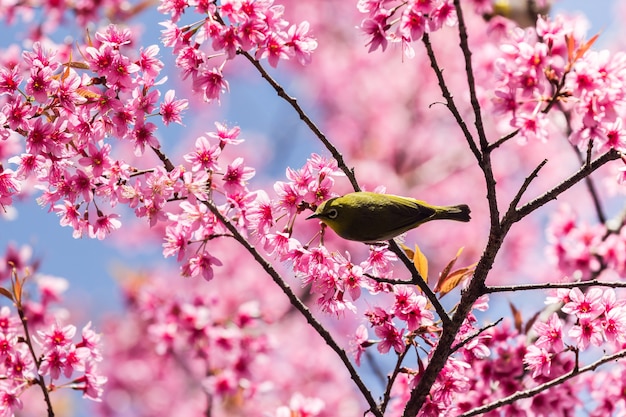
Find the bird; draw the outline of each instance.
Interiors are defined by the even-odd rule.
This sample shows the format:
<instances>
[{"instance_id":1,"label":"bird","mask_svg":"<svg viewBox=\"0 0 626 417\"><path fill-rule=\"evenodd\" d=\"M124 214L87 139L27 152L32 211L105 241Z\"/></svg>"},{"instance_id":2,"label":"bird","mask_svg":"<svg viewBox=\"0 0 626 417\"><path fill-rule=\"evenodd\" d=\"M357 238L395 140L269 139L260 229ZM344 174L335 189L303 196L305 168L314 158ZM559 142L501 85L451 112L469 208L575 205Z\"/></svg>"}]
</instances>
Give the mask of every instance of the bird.
<instances>
[{"instance_id":1,"label":"bird","mask_svg":"<svg viewBox=\"0 0 626 417\"><path fill-rule=\"evenodd\" d=\"M466 222L471 221L469 205L464 204L449 206L438 206L429 204L423 201L408 197L370 192L359 191L328 199L318 206L314 213L307 219L318 219L329 227L338 235L344 239L368 243L372 243L390 240L426 222L445 219Z\"/></svg>"}]
</instances>

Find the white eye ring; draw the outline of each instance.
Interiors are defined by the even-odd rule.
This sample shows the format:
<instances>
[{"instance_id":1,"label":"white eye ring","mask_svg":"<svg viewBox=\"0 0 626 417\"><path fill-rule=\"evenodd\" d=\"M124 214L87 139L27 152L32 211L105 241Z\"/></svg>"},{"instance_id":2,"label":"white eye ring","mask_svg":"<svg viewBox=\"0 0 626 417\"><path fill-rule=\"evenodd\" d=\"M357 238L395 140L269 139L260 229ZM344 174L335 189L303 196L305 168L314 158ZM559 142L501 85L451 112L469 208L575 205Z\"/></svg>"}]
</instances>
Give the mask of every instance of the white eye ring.
<instances>
[{"instance_id":1,"label":"white eye ring","mask_svg":"<svg viewBox=\"0 0 626 417\"><path fill-rule=\"evenodd\" d=\"M333 219L337 218L338 214L338 212L335 208L329 210L327 216L329 219Z\"/></svg>"}]
</instances>

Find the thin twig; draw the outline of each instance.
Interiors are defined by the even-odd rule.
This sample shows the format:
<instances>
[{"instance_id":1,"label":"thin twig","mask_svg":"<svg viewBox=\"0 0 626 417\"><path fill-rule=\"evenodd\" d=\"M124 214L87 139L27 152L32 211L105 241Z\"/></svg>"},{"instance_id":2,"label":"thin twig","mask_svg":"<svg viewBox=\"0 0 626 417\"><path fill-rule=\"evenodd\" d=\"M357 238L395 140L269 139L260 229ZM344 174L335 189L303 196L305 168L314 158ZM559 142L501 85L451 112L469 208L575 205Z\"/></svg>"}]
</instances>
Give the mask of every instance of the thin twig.
<instances>
[{"instance_id":1,"label":"thin twig","mask_svg":"<svg viewBox=\"0 0 626 417\"><path fill-rule=\"evenodd\" d=\"M303 304L297 296L274 268L239 231L219 210L211 201L202 201L207 207L229 231L238 242L253 256L255 260L266 272L281 289L290 301L291 305L300 312L315 331L323 338L326 343L339 357L350 374L351 378L355 383L367 402L372 413L378 417L384 417L377 406L376 402L354 367L345 351L341 348L326 329L312 314L306 305Z\"/></svg>"},{"instance_id":2,"label":"thin twig","mask_svg":"<svg viewBox=\"0 0 626 417\"><path fill-rule=\"evenodd\" d=\"M481 108L476 91L476 85L472 63L471 56L472 55L468 40L468 32L461 6L461 0L454 0L455 9L457 16L459 28L459 32L460 48L463 54L465 65L465 71L467 78L471 105L474 112L475 119L474 123L478 134L481 147L483 151L483 158L487 158L489 154L487 151L489 146L484 127L481 114Z\"/></svg>"},{"instance_id":3,"label":"thin twig","mask_svg":"<svg viewBox=\"0 0 626 417\"><path fill-rule=\"evenodd\" d=\"M391 392L394 383L401 370L402 364L411 346L412 345L406 345L404 351L399 355L391 375L390 375L388 379L387 386L383 395L383 399L380 408L382 413L384 413L386 409L391 398Z\"/></svg>"},{"instance_id":4,"label":"thin twig","mask_svg":"<svg viewBox=\"0 0 626 417\"><path fill-rule=\"evenodd\" d=\"M598 220L601 224L605 224L607 218L605 214L594 182L591 176L587 176L584 180L595 209ZM588 166L591 162L591 153L593 142L590 140L588 144L586 159L582 157L581 153L578 148L578 147L568 140L567 142L570 144L578 160L581 165L585 164ZM564 108L561 102L559 102L558 106L565 118L567 128L566 135L568 138L572 135L573 131L571 124L571 115L570 111Z\"/></svg>"},{"instance_id":5,"label":"thin twig","mask_svg":"<svg viewBox=\"0 0 626 417\"><path fill-rule=\"evenodd\" d=\"M559 288L568 289L595 286L615 288L626 288L626 282L620 281L618 282L602 281L595 279L591 280L574 282L554 282L544 283L528 284L499 286L487 286L485 290L487 293L510 292L525 291L559 289Z\"/></svg>"},{"instance_id":6,"label":"thin twig","mask_svg":"<svg viewBox=\"0 0 626 417\"><path fill-rule=\"evenodd\" d=\"M510 203L509 208L507 213L511 213L515 211L519 202L521 198L528 188L533 180L537 177L539 172L548 161L547 159L544 159L532 172L525 180L517 193Z\"/></svg>"},{"instance_id":7,"label":"thin twig","mask_svg":"<svg viewBox=\"0 0 626 417\"><path fill-rule=\"evenodd\" d=\"M38 370L42 362L37 358L34 348L27 323L29 321L25 315L21 302L17 302L16 305L19 317L23 327L25 336L24 340L28 347L31 355L36 365ZM46 405L48 417L53 417L55 416L51 402L50 396L44 380L43 376L38 374L35 380L40 387L42 391Z\"/></svg>"},{"instance_id":8,"label":"thin twig","mask_svg":"<svg viewBox=\"0 0 626 417\"><path fill-rule=\"evenodd\" d=\"M487 330L498 325L499 323L503 321L503 318L499 318L498 320L485 326L463 340L456 345L451 348L451 354L455 352L464 346L472 340Z\"/></svg>"},{"instance_id":9,"label":"thin twig","mask_svg":"<svg viewBox=\"0 0 626 417\"><path fill-rule=\"evenodd\" d=\"M581 374L594 370L605 363L614 361L621 358L626 357L626 349L615 354L604 357L589 365L572 371L552 380L533 388L523 391L519 391L514 394L491 403L474 409L458 417L469 417L483 414L501 407L505 405L511 404L521 399L530 398L541 392L548 390L548 389L561 384Z\"/></svg>"},{"instance_id":10,"label":"thin twig","mask_svg":"<svg viewBox=\"0 0 626 417\"><path fill-rule=\"evenodd\" d=\"M567 76L571 70L571 66L568 65L557 85L552 84L554 87L554 91L550 100L545 108L540 112L546 114L550 111L552 107L558 103L560 105L561 101L560 100L562 93L562 91L565 85L565 81Z\"/></svg>"},{"instance_id":11,"label":"thin twig","mask_svg":"<svg viewBox=\"0 0 626 417\"><path fill-rule=\"evenodd\" d=\"M323 144L337 162L339 167L346 175L355 191L360 191L360 187L355 177L354 170L348 167L345 162L342 155L338 150L326 137L323 133L304 111L300 106L296 99L287 94L283 87L264 69L260 62L247 52L239 49L238 53L246 58L257 70L260 74L270 85L274 89L278 96L287 101L297 113L300 118Z\"/></svg>"},{"instance_id":12,"label":"thin twig","mask_svg":"<svg viewBox=\"0 0 626 417\"><path fill-rule=\"evenodd\" d=\"M479 163L482 161L482 156L467 125L463 119L454 101L451 93L446 84L441 67L439 65L435 55L429 35L427 33L422 36L422 41L426 49L427 54L429 58L431 66L436 75L441 92L446 101L446 105L450 111L461 129L466 140L472 152Z\"/></svg>"},{"instance_id":13,"label":"thin twig","mask_svg":"<svg viewBox=\"0 0 626 417\"><path fill-rule=\"evenodd\" d=\"M400 280L392 278L379 277L366 273L363 275L379 283L386 283L394 285L409 285L413 284L413 280Z\"/></svg>"},{"instance_id":14,"label":"thin twig","mask_svg":"<svg viewBox=\"0 0 626 417\"><path fill-rule=\"evenodd\" d=\"M360 191L360 187L355 177L354 170L348 167L345 162L342 155L338 150L326 137L313 121L309 117L300 106L296 99L287 94L283 87L268 73L258 60L253 57L250 53L239 48L236 53L245 57L257 70L260 74L270 85L274 89L278 96L285 100L296 111L300 118L311 130L323 144L337 162L339 167L346 175L355 191ZM217 21L225 25L223 19L217 12L214 16Z\"/></svg>"},{"instance_id":15,"label":"thin twig","mask_svg":"<svg viewBox=\"0 0 626 417\"><path fill-rule=\"evenodd\" d=\"M430 288L413 263L407 256L405 252L399 247L395 240L392 240L388 242L390 250L398 256L412 276L411 284L417 285L428 299L441 319L443 327L445 328L451 324L451 319L435 294Z\"/></svg>"},{"instance_id":16,"label":"thin twig","mask_svg":"<svg viewBox=\"0 0 626 417\"><path fill-rule=\"evenodd\" d=\"M503 144L517 135L520 131L520 129L517 129L502 137L495 142L489 145L487 151L487 152L491 152Z\"/></svg>"},{"instance_id":17,"label":"thin twig","mask_svg":"<svg viewBox=\"0 0 626 417\"><path fill-rule=\"evenodd\" d=\"M616 149L611 149L587 165L582 166L577 172L547 192L526 204L518 209L508 217L508 221L512 222L516 222L544 205L548 202L555 199L563 193L582 180L596 170L609 162L620 158L620 154Z\"/></svg>"}]
</instances>

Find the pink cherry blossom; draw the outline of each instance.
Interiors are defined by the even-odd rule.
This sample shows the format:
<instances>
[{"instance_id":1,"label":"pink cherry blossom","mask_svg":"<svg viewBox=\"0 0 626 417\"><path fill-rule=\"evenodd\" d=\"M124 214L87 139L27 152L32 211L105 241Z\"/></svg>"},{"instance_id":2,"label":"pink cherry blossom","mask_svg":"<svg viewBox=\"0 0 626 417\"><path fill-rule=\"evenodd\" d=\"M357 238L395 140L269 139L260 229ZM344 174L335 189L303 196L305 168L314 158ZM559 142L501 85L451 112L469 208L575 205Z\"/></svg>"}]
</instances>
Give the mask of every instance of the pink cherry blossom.
<instances>
[{"instance_id":1,"label":"pink cherry blossom","mask_svg":"<svg viewBox=\"0 0 626 417\"><path fill-rule=\"evenodd\" d=\"M573 314L580 318L592 319L604 311L601 301L602 291L598 288L592 288L587 293L583 294L579 288L573 288L568 295L569 302L562 307L562 311L568 314Z\"/></svg>"},{"instance_id":2,"label":"pink cherry blossom","mask_svg":"<svg viewBox=\"0 0 626 417\"><path fill-rule=\"evenodd\" d=\"M537 347L549 350L551 349L557 353L563 351L562 328L562 323L557 313L553 313L546 323L536 322L533 327L539 336L535 343Z\"/></svg>"}]
</instances>

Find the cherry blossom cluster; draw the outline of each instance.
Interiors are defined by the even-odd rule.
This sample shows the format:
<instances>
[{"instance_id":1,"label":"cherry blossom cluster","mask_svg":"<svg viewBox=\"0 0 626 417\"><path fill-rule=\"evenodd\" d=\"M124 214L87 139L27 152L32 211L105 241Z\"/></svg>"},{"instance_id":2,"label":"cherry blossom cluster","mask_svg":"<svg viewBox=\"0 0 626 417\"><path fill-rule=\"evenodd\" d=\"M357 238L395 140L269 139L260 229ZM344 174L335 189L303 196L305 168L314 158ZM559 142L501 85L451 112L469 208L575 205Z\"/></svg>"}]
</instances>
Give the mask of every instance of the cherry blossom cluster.
<instances>
[{"instance_id":1,"label":"cherry blossom cluster","mask_svg":"<svg viewBox=\"0 0 626 417\"><path fill-rule=\"evenodd\" d=\"M209 409L216 415L274 415L282 417L287 411L311 413L302 415L334 417L337 409L346 410L348 415L358 415L361 411L346 374L334 355L314 331L302 325L300 317L290 313L290 304L260 271L254 260L237 250L237 242L231 239L222 239L214 254L224 261L224 266L215 271L216 277L210 282L198 279L174 279L177 270L165 267L144 270L139 274L127 276L122 285L125 309L105 319L102 327L107 346L103 366L108 379L102 402L95 405L97 415L108 416L122 415L145 416L182 414L187 415L203 415ZM312 348L316 353L315 361L308 360L311 349L285 349L295 338L302 347Z\"/></svg>"},{"instance_id":2,"label":"cherry blossom cluster","mask_svg":"<svg viewBox=\"0 0 626 417\"><path fill-rule=\"evenodd\" d=\"M300 416L315 417L319 415L324 406L324 401L318 398L314 398L304 397L302 394L296 393L291 398L288 405L280 406L271 417L285 417Z\"/></svg>"},{"instance_id":3,"label":"cherry blossom cluster","mask_svg":"<svg viewBox=\"0 0 626 417\"><path fill-rule=\"evenodd\" d=\"M596 287L592 287L584 293L578 288L557 290L555 295L549 298L547 302L562 303L561 311L569 316L574 324L569 327L567 334L573 341L572 345L582 352L592 346L602 346L605 352L610 350L621 349L626 345L626 301L617 299L615 291L611 288L603 290ZM526 360L534 375L542 374L546 376L550 375L551 358L564 350L563 333L563 322L555 312L546 323L537 323L534 328L538 335L537 341L530 347Z\"/></svg>"},{"instance_id":4,"label":"cherry blossom cluster","mask_svg":"<svg viewBox=\"0 0 626 417\"><path fill-rule=\"evenodd\" d=\"M527 371L533 345L527 346L528 336L522 332L507 319L502 325L491 327L485 330L476 327L477 318L471 312L465 322L453 346L459 346L458 352L451 356L435 382L431 391L431 395L420 412L419 416L447 415L456 415L474 410L479 407L504 398L514 393L528 389L562 375L572 370L574 366L574 355L554 355L550 375L536 374ZM507 415L566 415L572 412L578 401L577 397L582 387L578 384L565 383L538 394L529 400L520 400L500 408L498 412ZM392 391L397 397L392 403L392 415L401 415L410 396L411 390L419 380L419 371L404 372L398 379ZM475 305L475 310L484 311L487 307L487 298L483 297Z\"/></svg>"},{"instance_id":5,"label":"cherry blossom cluster","mask_svg":"<svg viewBox=\"0 0 626 417\"><path fill-rule=\"evenodd\" d=\"M126 331L112 328L112 339L121 338L120 345L113 354L115 363L131 363L137 360L154 361L155 378L159 378L156 374L163 372L171 373L171 379L181 385L176 391L183 390L191 382L194 387L193 392L202 391L217 404L239 398L248 401L256 395L264 382L254 371L272 348L269 338L259 327L262 323L258 302L252 301L234 305L232 311L224 311L224 301L213 291L192 291L193 283L175 284L179 290L172 291L171 282L155 277L151 283L144 283L141 287L127 288L127 310L134 319L128 326L128 331L136 332L139 325L144 336L126 341L130 345L136 342L135 348L123 353ZM150 378L146 378L147 386L134 385L125 372L115 370L113 365L110 371L110 388L113 392L122 389L135 393L139 398L150 395Z\"/></svg>"},{"instance_id":6,"label":"cherry blossom cluster","mask_svg":"<svg viewBox=\"0 0 626 417\"><path fill-rule=\"evenodd\" d=\"M610 230L604 225L592 225L580 220L571 206L563 204L553 216L546 232L548 244L547 252L562 274L573 279L588 279L596 276L605 271L622 275L626 272L626 240L624 226L616 230Z\"/></svg>"},{"instance_id":7,"label":"cherry blossom cluster","mask_svg":"<svg viewBox=\"0 0 626 417\"><path fill-rule=\"evenodd\" d=\"M406 57L414 57L414 51L410 43L415 41L419 41L425 33L437 31L444 26L453 26L457 24L457 18L453 0L401 1L359 0L356 6L360 12L369 15L361 23L361 29L370 39L368 43L370 53L380 48L384 51L390 42L394 43L401 42Z\"/></svg>"},{"instance_id":8,"label":"cherry blossom cluster","mask_svg":"<svg viewBox=\"0 0 626 417\"><path fill-rule=\"evenodd\" d=\"M507 320L501 325L487 330L484 335L483 343L492 352L489 357L467 357L469 367L465 374L468 379L468 392L456 403L460 412L470 411L478 406L504 398L514 393L526 390L570 372L575 367L575 357L573 353L560 355L555 355L551 372L549 376L527 372L527 360L529 356L528 336L519 323L514 326ZM578 395L582 388L579 384L566 382L539 393L528 399L515 402L498 409L506 415L567 415L572 413L578 402Z\"/></svg>"},{"instance_id":9,"label":"cherry blossom cluster","mask_svg":"<svg viewBox=\"0 0 626 417\"><path fill-rule=\"evenodd\" d=\"M548 125L553 122L547 111L557 106L571 114L571 132L568 139L583 150L590 146L595 152L604 152L610 149L624 150L626 143L622 127L624 114L621 109L624 98L623 84L626 77L626 55L620 52L596 51L589 49L594 40L585 41L580 30L576 30L577 25L560 17L553 19L538 17L536 28L523 29L517 28L507 31L500 47L501 54L494 62L493 68L497 77L493 100L494 112L505 115L510 126L519 130L521 144L531 140L547 141L551 133Z\"/></svg>"},{"instance_id":10,"label":"cherry blossom cluster","mask_svg":"<svg viewBox=\"0 0 626 417\"><path fill-rule=\"evenodd\" d=\"M433 314L426 310L416 314L419 327L412 330L408 329L399 330L394 322L393 312L398 306L398 301L402 303L411 299L426 302L425 297L413 293L403 288L396 292L394 306L388 312L378 307L366 313L371 326L373 327L378 340L368 339L367 329L362 325L357 330L354 342L356 349L356 362L359 366L362 353L369 347L376 344L379 353L387 353L392 346L396 353L402 357L410 348L426 349L428 353L424 355L429 359L437 343L437 334L442 330L437 326L433 324ZM459 357L450 357L446 365L439 375L431 390L429 399L418 416L440 415L451 412L454 408L453 404L458 400L458 395L466 393L468 388L466 370L470 367L460 354ZM418 356L418 366L414 368L403 366L401 373L393 385L394 400L391 407L393 415L401 415L403 409L410 396L411 389L417 384L426 361ZM481 340L473 335L472 341L461 348L460 352L471 355L470 351L486 350L486 354L479 356L483 358L489 354ZM457 340L460 341L478 331L472 324L476 321L474 316L470 314L464 324L464 331L458 334ZM400 311L408 309L400 305ZM411 310L416 311L413 306Z\"/></svg>"},{"instance_id":11,"label":"cherry blossom cluster","mask_svg":"<svg viewBox=\"0 0 626 417\"><path fill-rule=\"evenodd\" d=\"M126 0L83 1L79 3L67 2L26 0L28 1L4 3L0 5L0 13L7 25L16 25L21 24L20 20L28 23L25 27L29 29L28 40L39 40L47 34L52 33L70 21L83 28L91 23L100 21L106 15L117 21L131 17L135 11ZM33 21L42 20L37 24Z\"/></svg>"},{"instance_id":12,"label":"cherry blossom cluster","mask_svg":"<svg viewBox=\"0 0 626 417\"><path fill-rule=\"evenodd\" d=\"M166 229L163 253L165 257L176 256L184 276L201 276L208 280L213 279L213 265L221 266L221 261L212 255L206 244L214 238L224 235L227 231L217 217L209 210L208 203L212 204L221 197L225 202L218 207L221 213L228 218L245 234L252 223L259 193L248 190L248 183L255 175L254 168L247 166L243 158L238 157L224 167L219 158L226 145L237 145L243 141L239 138L240 129L236 127L231 128L216 122L217 131L198 137L195 142L195 149L182 157L188 164L175 168L171 173L161 169L155 171L154 181L163 185L155 188L164 204L168 200L180 200L177 210L171 208L164 210L160 207L153 211L159 216L153 218L166 222Z\"/></svg>"},{"instance_id":13,"label":"cherry blossom cluster","mask_svg":"<svg viewBox=\"0 0 626 417\"><path fill-rule=\"evenodd\" d=\"M418 416L455 415L500 398L513 387L506 385L498 388L500 381L514 381L517 387L523 387L520 377L524 372L522 360L524 351L523 338L519 338L516 330L506 326L493 327L481 330L474 312L485 312L488 308L488 296L483 296L473 305L473 310L466 318L459 332L455 337L454 347L456 351L448 360L432 387L429 397ZM404 366L398 378L393 385L392 394L395 398L391 403L391 415L401 415L414 387L419 381L421 374L438 342L436 337L441 330L436 326L430 325L405 334L403 341L398 341L397 346L403 352L414 346L428 351L423 358L418 358L418 367L414 369ZM357 350L357 356L361 350L380 342L366 339L366 333L361 328L362 336L357 335L357 342L361 343ZM514 351L522 352L511 355Z\"/></svg>"},{"instance_id":14,"label":"cherry blossom cluster","mask_svg":"<svg viewBox=\"0 0 626 417\"><path fill-rule=\"evenodd\" d=\"M173 52L177 55L176 64L180 69L185 79L191 77L193 91L203 94L205 101L219 100L220 95L229 88L223 73L226 62L233 59L239 51L253 52L256 59L267 59L271 66L276 67L279 61L295 58L303 65L310 62L312 53L317 47L317 42L309 33L309 24L305 21L297 25L291 24L283 18L284 6L274 4L273 0L231 0L221 1L219 5L214 1L195 3L167 0L162 2L158 10L171 17L169 21L162 23L164 27L162 38L164 46L173 47ZM179 27L179 21L185 12L202 16L201 20Z\"/></svg>"},{"instance_id":15,"label":"cherry blossom cluster","mask_svg":"<svg viewBox=\"0 0 626 417\"><path fill-rule=\"evenodd\" d=\"M62 310L56 310L53 305L61 301L61 294L69 287L65 279L39 274L25 278L21 276L34 266L29 258L30 250L25 247L18 251L10 245L0 263L8 268L1 274L2 283L1 294L12 302L16 308L5 306L0 307L0 411L0 415L11 417L24 407L22 399L26 391L41 389L46 391L46 395L61 388L69 388L83 392L83 396L96 401L100 401L107 378L100 374L99 368L102 357L100 349L100 335L93 331L90 322L82 328L80 336L76 337L77 327L71 324L60 324L68 314ZM23 285L32 279L35 285L28 285L28 291ZM35 290L31 295L30 291L32 286Z\"/></svg>"},{"instance_id":16,"label":"cherry blossom cluster","mask_svg":"<svg viewBox=\"0 0 626 417\"><path fill-rule=\"evenodd\" d=\"M357 329L355 343L356 350L355 357L356 363L360 365L361 356L365 349L375 343L379 352L384 354L392 349L399 354L403 352L406 345L405 338L413 339L417 336L430 335L438 330L434 325L434 315L428 308L428 300L421 294L416 293L410 286L394 286L392 291L394 295L394 304L388 309L377 307L367 311L365 315L379 340L375 342L368 340L368 333L366 327L362 325ZM402 326L407 326L399 329L397 322Z\"/></svg>"},{"instance_id":17,"label":"cherry blossom cluster","mask_svg":"<svg viewBox=\"0 0 626 417\"><path fill-rule=\"evenodd\" d=\"M586 351L593 347L601 348L603 354L620 351L626 346L625 332L626 328L626 303L618 298L615 290L611 288L601 289L597 287L591 287L584 292L578 288L557 290L545 301L551 305L560 307L563 317L555 312L545 321L537 321L533 327L533 335L534 343L529 345L523 355L523 361L536 383L542 383L555 378L572 369L574 365L579 367L579 352ZM595 401L595 405L587 405L590 415L601 416L624 408L613 386L598 390L593 388L601 379L606 384L605 375L595 377L591 376L586 377L591 387L591 394ZM572 397L572 408L582 383L556 386L548 392L559 391ZM547 399L534 397L533 404ZM623 387L623 383L616 380L615 388ZM552 400L547 404L553 404Z\"/></svg>"},{"instance_id":18,"label":"cherry blossom cluster","mask_svg":"<svg viewBox=\"0 0 626 417\"><path fill-rule=\"evenodd\" d=\"M0 203L10 204L12 197L20 190L21 182L34 181L43 192L38 202L61 216L61 225L73 227L75 238L85 235L102 240L109 232L120 227L119 213L104 213L104 208L123 203L135 209L138 215L153 219L165 201L152 189L168 185L159 183L165 174L157 170L143 171L113 156L112 137L132 144L136 156L141 156L147 148L158 149L160 145L154 134L157 126L146 118L160 114L164 123L180 122L180 114L187 106L186 100L176 100L173 91L167 92L160 105L157 76L164 65L156 58L159 48L154 45L140 51L133 58L132 35L129 30L110 25L106 30L95 34L95 44L83 46L80 52L86 61L75 61L70 53L59 57L54 49L35 42L32 50L23 53L23 61L16 66L0 68L0 118L5 121L0 126L4 140L10 135L19 135L25 139L25 152L9 160L18 166L15 170L0 167Z\"/></svg>"}]
</instances>

